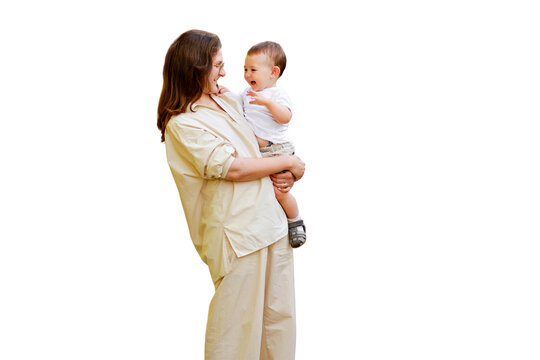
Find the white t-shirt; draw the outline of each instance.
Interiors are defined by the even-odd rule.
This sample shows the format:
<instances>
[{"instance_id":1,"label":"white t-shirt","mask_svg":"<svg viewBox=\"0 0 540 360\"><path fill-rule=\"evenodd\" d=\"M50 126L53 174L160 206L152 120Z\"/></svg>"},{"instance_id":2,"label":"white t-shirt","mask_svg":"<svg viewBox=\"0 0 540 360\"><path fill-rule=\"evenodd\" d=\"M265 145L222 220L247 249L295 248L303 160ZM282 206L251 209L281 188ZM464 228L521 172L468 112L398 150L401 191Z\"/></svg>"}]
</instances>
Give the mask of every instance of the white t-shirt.
<instances>
[{"instance_id":1,"label":"white t-shirt","mask_svg":"<svg viewBox=\"0 0 540 360\"><path fill-rule=\"evenodd\" d=\"M288 142L287 134L288 124L281 124L275 121L268 109L262 105L250 104L252 97L246 94L252 88L246 88L241 94L241 101L243 108L245 118L251 126L256 136L262 139L270 141L274 143L281 143ZM263 97L269 98L279 104L288 107L292 111L291 100L284 90L277 87L272 87L256 92Z\"/></svg>"}]
</instances>

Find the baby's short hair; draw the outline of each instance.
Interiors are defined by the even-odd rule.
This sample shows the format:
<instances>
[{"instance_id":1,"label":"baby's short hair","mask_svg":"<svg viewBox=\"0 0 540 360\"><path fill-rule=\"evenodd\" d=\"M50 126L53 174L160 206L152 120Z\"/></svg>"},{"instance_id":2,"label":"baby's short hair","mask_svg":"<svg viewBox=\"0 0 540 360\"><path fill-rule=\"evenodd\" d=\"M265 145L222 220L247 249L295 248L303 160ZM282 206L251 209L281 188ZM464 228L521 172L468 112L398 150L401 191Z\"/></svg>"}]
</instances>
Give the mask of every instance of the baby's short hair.
<instances>
[{"instance_id":1,"label":"baby's short hair","mask_svg":"<svg viewBox=\"0 0 540 360\"><path fill-rule=\"evenodd\" d=\"M280 78L283 73L285 69L287 60L286 61L286 56L281 46L277 43L269 41L265 41L257 44L251 47L246 55L253 55L263 53L267 55L272 61L274 66L278 66L280 70Z\"/></svg>"}]
</instances>

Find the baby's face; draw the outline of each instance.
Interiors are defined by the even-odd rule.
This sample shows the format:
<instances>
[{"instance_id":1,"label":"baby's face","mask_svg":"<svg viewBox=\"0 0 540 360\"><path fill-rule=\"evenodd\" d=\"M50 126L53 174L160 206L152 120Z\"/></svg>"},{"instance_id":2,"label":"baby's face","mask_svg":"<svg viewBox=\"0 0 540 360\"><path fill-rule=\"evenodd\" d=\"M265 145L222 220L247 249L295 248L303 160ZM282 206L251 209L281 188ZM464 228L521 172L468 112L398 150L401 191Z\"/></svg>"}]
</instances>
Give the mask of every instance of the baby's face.
<instances>
[{"instance_id":1,"label":"baby's face","mask_svg":"<svg viewBox=\"0 0 540 360\"><path fill-rule=\"evenodd\" d=\"M275 86L277 78L272 72L273 66L268 56L262 53L258 53L260 54L248 55L245 60L244 71L244 77L247 83L251 86L254 91L260 91L269 87Z\"/></svg>"}]
</instances>

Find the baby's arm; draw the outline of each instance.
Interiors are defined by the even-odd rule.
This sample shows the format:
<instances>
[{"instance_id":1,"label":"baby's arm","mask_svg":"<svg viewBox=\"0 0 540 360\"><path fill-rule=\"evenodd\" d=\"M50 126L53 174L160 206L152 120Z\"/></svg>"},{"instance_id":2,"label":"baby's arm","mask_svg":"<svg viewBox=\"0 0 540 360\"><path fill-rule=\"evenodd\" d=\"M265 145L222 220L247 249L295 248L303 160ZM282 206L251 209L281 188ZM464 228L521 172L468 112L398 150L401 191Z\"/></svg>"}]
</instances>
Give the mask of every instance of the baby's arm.
<instances>
[{"instance_id":1,"label":"baby's arm","mask_svg":"<svg viewBox=\"0 0 540 360\"><path fill-rule=\"evenodd\" d=\"M275 121L282 124L286 124L289 123L292 117L292 113L290 109L286 106L279 104L272 100L268 98L261 96L253 91L249 91L246 93L254 99L249 103L266 106L269 111L272 115Z\"/></svg>"}]
</instances>

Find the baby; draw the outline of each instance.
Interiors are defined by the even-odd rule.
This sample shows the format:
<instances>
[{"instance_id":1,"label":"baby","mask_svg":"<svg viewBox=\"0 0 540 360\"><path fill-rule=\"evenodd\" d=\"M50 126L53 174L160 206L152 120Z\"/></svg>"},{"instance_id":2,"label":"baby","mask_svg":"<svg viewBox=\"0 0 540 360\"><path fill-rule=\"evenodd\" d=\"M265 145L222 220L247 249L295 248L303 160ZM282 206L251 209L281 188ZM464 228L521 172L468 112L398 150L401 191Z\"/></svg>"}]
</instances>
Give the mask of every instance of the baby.
<instances>
[{"instance_id":1,"label":"baby","mask_svg":"<svg viewBox=\"0 0 540 360\"><path fill-rule=\"evenodd\" d=\"M292 117L291 102L287 94L281 89L276 86L277 81L282 75L286 66L286 56L281 46L274 42L267 41L255 45L249 49L245 60L244 71L244 77L250 87L243 91L241 95L245 118L252 127L255 134L263 157L294 154L294 146L288 139L286 135L288 124ZM305 225L300 217L297 202L290 192L283 192L275 190L276 197L288 218L289 240L292 247L296 248L304 244L306 240Z\"/></svg>"}]
</instances>

